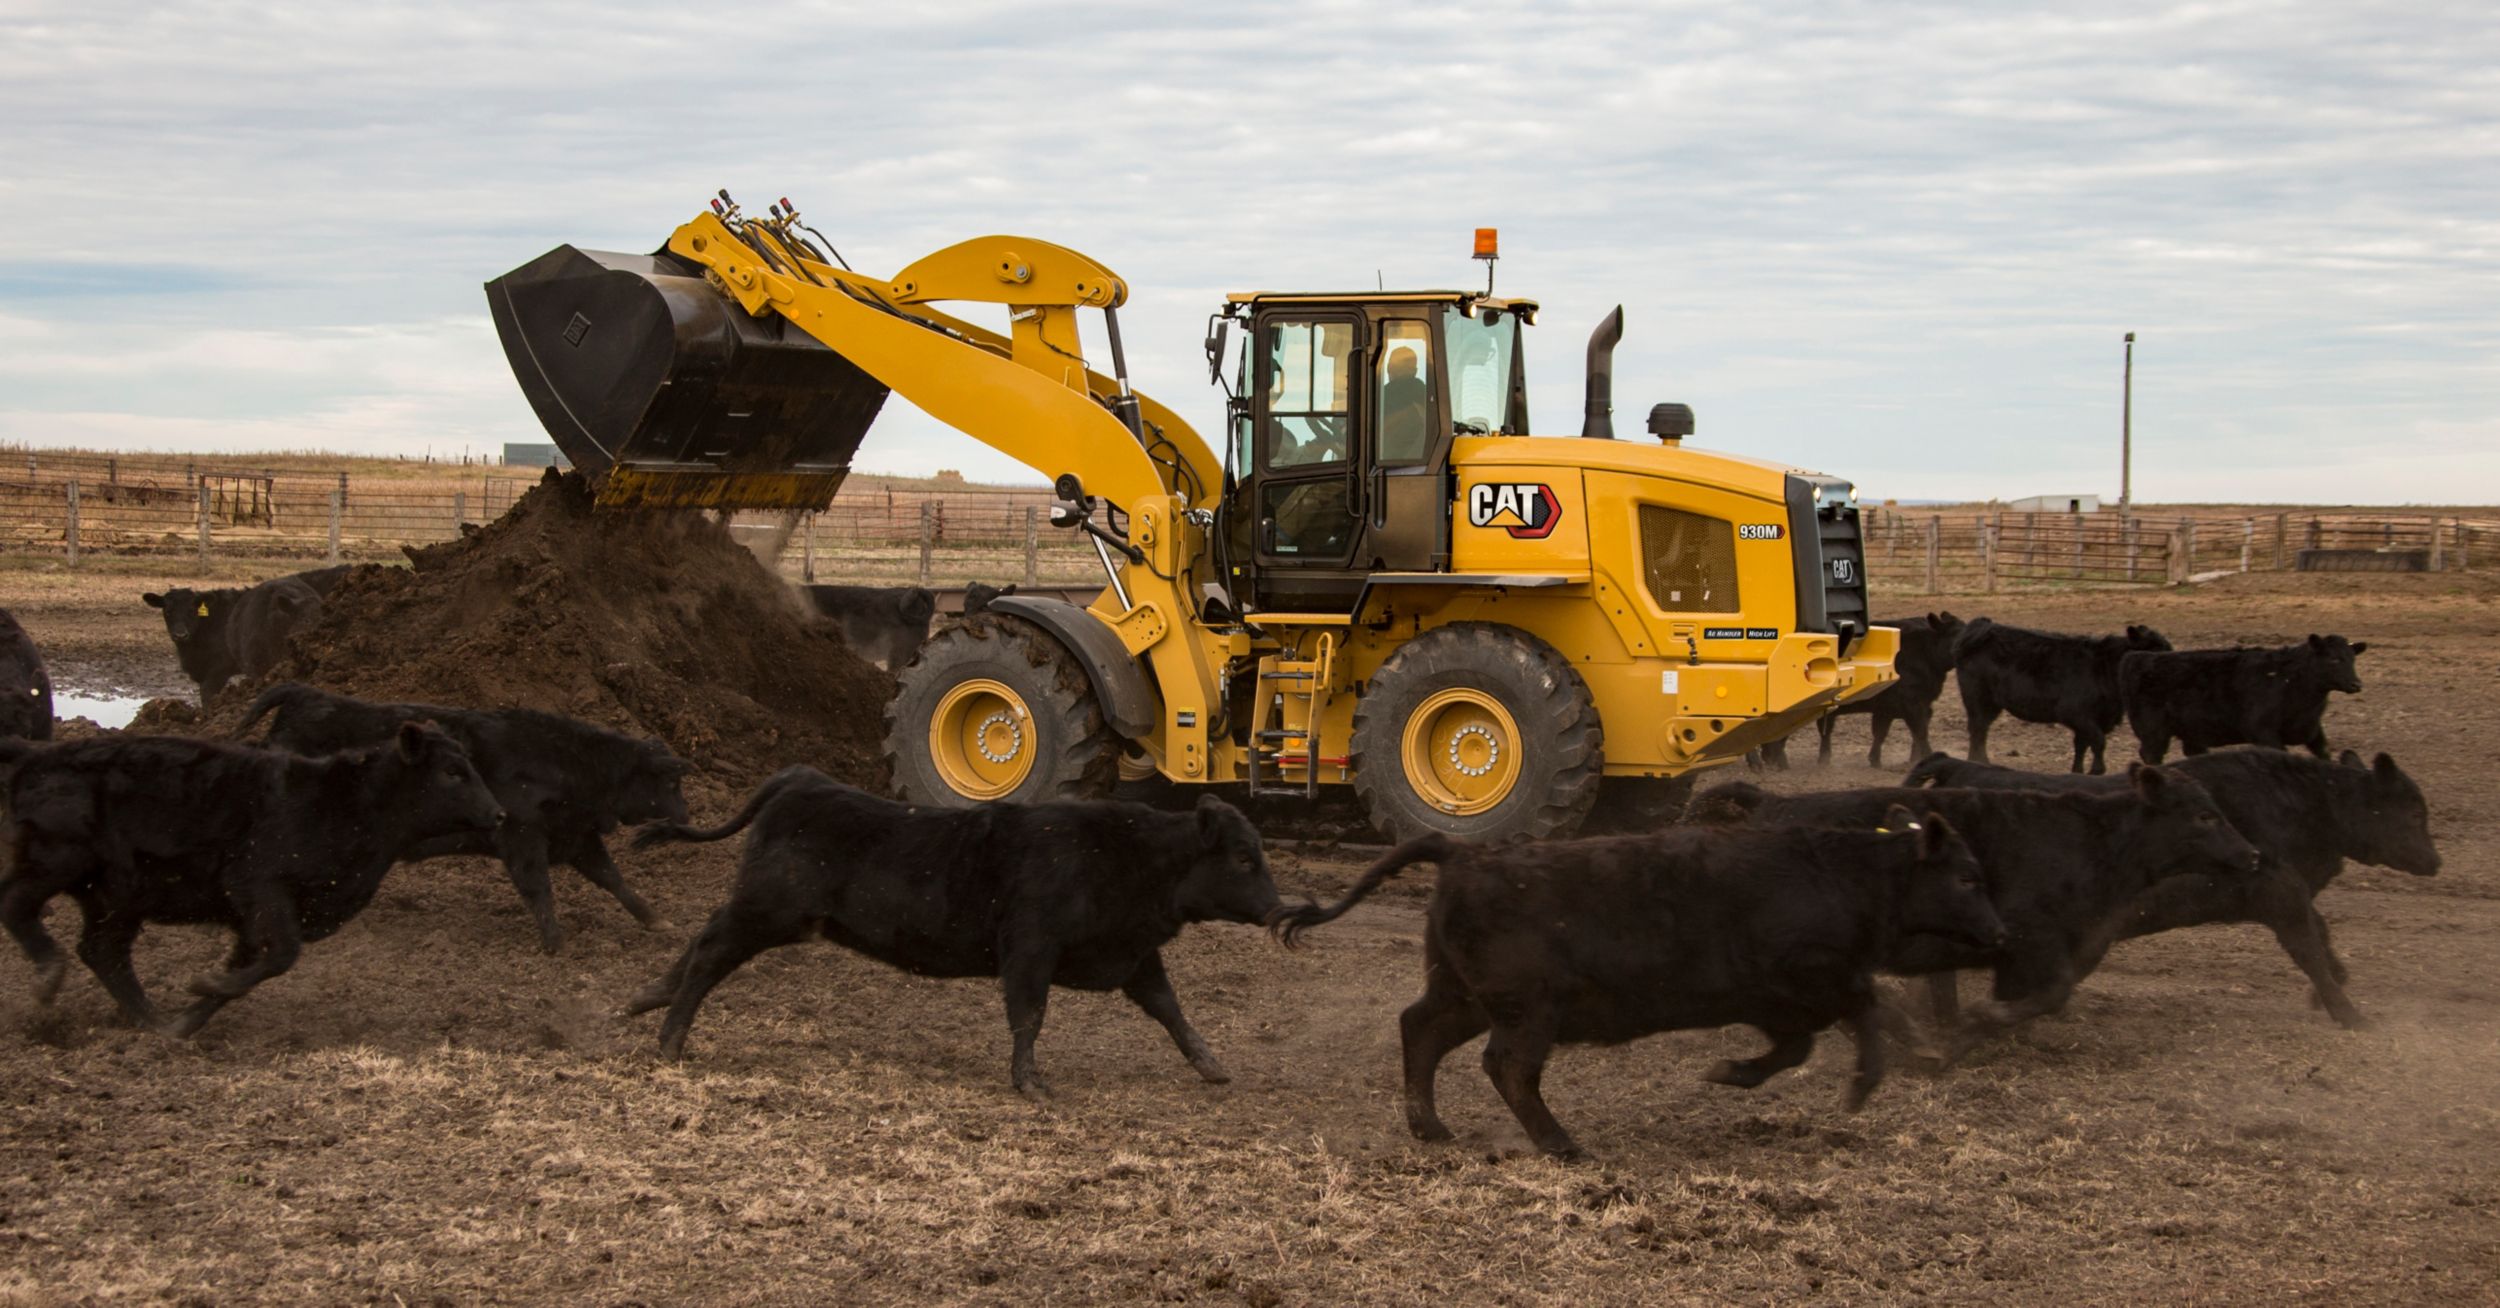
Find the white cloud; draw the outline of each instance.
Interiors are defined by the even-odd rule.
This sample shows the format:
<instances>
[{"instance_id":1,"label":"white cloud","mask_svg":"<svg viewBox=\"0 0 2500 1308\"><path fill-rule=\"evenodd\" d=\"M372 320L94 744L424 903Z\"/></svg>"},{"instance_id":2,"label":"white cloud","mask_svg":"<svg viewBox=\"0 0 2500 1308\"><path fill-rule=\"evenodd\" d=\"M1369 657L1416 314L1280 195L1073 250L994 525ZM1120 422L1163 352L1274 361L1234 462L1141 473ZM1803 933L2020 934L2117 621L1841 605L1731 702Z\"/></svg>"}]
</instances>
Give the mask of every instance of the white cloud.
<instances>
[{"instance_id":1,"label":"white cloud","mask_svg":"<svg viewBox=\"0 0 2500 1308\"><path fill-rule=\"evenodd\" d=\"M1474 283L1467 229L1503 227L1502 287L1548 306L1530 355L1541 427L1576 426L1581 338L1608 306L1626 304L1617 411L1675 397L1700 409L1703 440L1852 474L1912 497L2025 492L2048 482L2113 492L2118 334L2139 330L2140 497L2226 497L2260 481L2284 499L2499 499L2500 303L2500 33L2479 4L2119 4L2055 15L1976 5L1795 11L1699 5L1072 7L813 6L755 11L771 41L724 40L707 11L617 6L139 7L34 2L0 16L0 202L19 218L0 233L1 435L73 429L116 440L410 447L537 435L485 327L479 283L557 243L650 249L724 181L751 203L791 192L858 267L886 269L980 231L1025 231L1097 254L1136 288L1123 322L1139 382L1211 430L1217 408L1197 355L1203 317L1227 289ZM863 448L864 464L1003 477L1019 468L898 408Z\"/></svg>"}]
</instances>

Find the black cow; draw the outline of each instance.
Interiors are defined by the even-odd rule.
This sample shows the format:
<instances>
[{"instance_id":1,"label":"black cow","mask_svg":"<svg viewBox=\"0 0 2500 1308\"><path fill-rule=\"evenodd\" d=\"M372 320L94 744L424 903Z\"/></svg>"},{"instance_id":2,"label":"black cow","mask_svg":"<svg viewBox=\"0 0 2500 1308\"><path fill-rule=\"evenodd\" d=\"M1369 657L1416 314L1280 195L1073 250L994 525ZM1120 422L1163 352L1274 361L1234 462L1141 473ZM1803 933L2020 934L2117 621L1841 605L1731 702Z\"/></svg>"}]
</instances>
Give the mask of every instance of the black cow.
<instances>
[{"instance_id":1,"label":"black cow","mask_svg":"<svg viewBox=\"0 0 2500 1308\"><path fill-rule=\"evenodd\" d=\"M731 894L671 969L629 1001L629 1015L669 1007L659 1038L663 1057L679 1058L692 1019L707 994L734 970L764 950L821 936L904 970L930 977L999 977L1013 1039L1011 1081L1029 1097L1047 1097L1033 1051L1051 987L1121 991L1164 1027L1192 1066L1210 1083L1230 1077L1182 1014L1158 951L1189 922L1271 923L1283 912L1254 826L1234 808L1209 795L1188 815L1125 802L992 803L965 810L915 808L842 785L807 767L792 767L769 779L730 822L708 830L664 823L637 833L635 846L722 839L752 825Z\"/></svg>"},{"instance_id":2,"label":"black cow","mask_svg":"<svg viewBox=\"0 0 2500 1308\"><path fill-rule=\"evenodd\" d=\"M252 587L206 590L176 588L164 593L143 593L143 602L161 610L183 672L199 686L203 703L233 679L259 676L277 665L287 653L289 635L318 617L323 601L350 569L341 565L268 580Z\"/></svg>"},{"instance_id":3,"label":"black cow","mask_svg":"<svg viewBox=\"0 0 2500 1308\"><path fill-rule=\"evenodd\" d=\"M464 747L508 816L496 831L447 835L413 849L410 859L463 855L496 856L534 917L546 952L555 953L562 942L549 880L550 863L566 863L613 896L643 927L653 926L657 916L625 882L601 838L622 824L687 819L681 785L688 766L660 742L633 738L563 716L524 709L476 710L410 703L369 703L289 682L263 691L236 730L240 736L274 709L268 743L300 753L324 754L387 740L400 722L422 720L437 723Z\"/></svg>"},{"instance_id":4,"label":"black cow","mask_svg":"<svg viewBox=\"0 0 2500 1308\"><path fill-rule=\"evenodd\" d=\"M330 936L368 904L391 866L427 840L493 829L503 814L458 742L432 726L405 722L383 746L323 758L175 737L109 737L45 746L0 741L0 761L15 768L7 784L15 860L0 884L0 922L38 968L37 1002L49 1005L63 980L66 960L40 920L47 902L66 892L85 914L78 954L132 1021L190 1036L223 1005L294 966L302 944ZM162 1020L132 969L131 946L146 923L215 923L236 934L224 971L191 982L196 1002Z\"/></svg>"},{"instance_id":5,"label":"black cow","mask_svg":"<svg viewBox=\"0 0 2500 1308\"><path fill-rule=\"evenodd\" d=\"M2092 756L2091 773L2104 773L2106 736L2124 716L2117 671L2122 657L2133 651L2169 651L2171 644L2150 627L2129 625L2123 636L2086 637L2042 632L2001 625L1985 617L1968 622L1952 647L1959 689L1967 714L1971 759L1987 762L1987 735L1998 714L2009 713L2021 720L2067 726L2074 735L2073 771L2081 773L2087 748Z\"/></svg>"},{"instance_id":6,"label":"black cow","mask_svg":"<svg viewBox=\"0 0 2500 1308\"><path fill-rule=\"evenodd\" d=\"M1437 1068L1451 1050L1491 1028L1482 1066L1537 1147L1562 1158L1581 1152L1541 1099L1541 1073L1555 1044L1614 1044L1665 1031L1747 1023L1771 1038L1773 1047L1755 1058L1722 1062L1705 1075L1719 1083L1749 1088L1805 1060L1820 1030L1845 1019L1857 1037L1857 1068L1845 1101L1854 1111L1882 1080L1882 1050L1873 1028L1873 972L1906 932L1936 933L1985 951L2003 935L1971 854L1946 821L1896 807L1882 832L1680 829L1650 834L1486 848L1434 834L1408 841L1372 865L1336 905L1292 910L1279 925L1285 939L1339 916L1406 865L1439 863L1425 934L1425 993L1401 1015L1405 1108L1411 1132L1428 1142L1450 1139L1436 1106Z\"/></svg>"},{"instance_id":7,"label":"black cow","mask_svg":"<svg viewBox=\"0 0 2500 1308\"><path fill-rule=\"evenodd\" d=\"M1842 705L1817 720L1818 764L1830 764L1833 734L1840 716L1870 714L1872 738L1867 765L1881 767L1883 744L1894 721L1906 723L1911 735L1911 759L1923 758L1929 751L1929 728L1935 703L1954 664L1954 642L1964 628L1963 621L1947 611L1899 619L1878 619L1874 625L1898 628L1901 648L1894 664L1898 679L1870 697ZM1761 764L1784 771L1787 767L1786 738L1760 747Z\"/></svg>"},{"instance_id":8,"label":"black cow","mask_svg":"<svg viewBox=\"0 0 2500 1308\"><path fill-rule=\"evenodd\" d=\"M52 738L55 719L53 692L43 660L32 639L10 613L0 609L0 736L46 742Z\"/></svg>"},{"instance_id":9,"label":"black cow","mask_svg":"<svg viewBox=\"0 0 2500 1308\"><path fill-rule=\"evenodd\" d=\"M2204 785L2225 817L2261 852L2255 878L2188 876L2167 879L2138 897L2118 922L2110 942L2198 924L2248 922L2266 926L2311 982L2319 1002L2341 1025L2356 1029L2366 1022L2343 988L2348 976L2313 901L2349 859L2424 876L2437 874L2442 862L2430 834L2427 805L2416 783L2385 753L2368 765L2349 750L2336 763L2269 750L2229 750L2182 760L2167 769ZM1934 755L1913 768L1905 783L1971 788L2107 788L2124 784L2117 779L2042 775Z\"/></svg>"},{"instance_id":10,"label":"black cow","mask_svg":"<svg viewBox=\"0 0 2500 1308\"><path fill-rule=\"evenodd\" d=\"M1013 583L999 587L973 581L967 585L961 611L962 615L967 616L983 611L995 599L1015 595L1018 591L1018 585Z\"/></svg>"},{"instance_id":11,"label":"black cow","mask_svg":"<svg viewBox=\"0 0 2500 1308\"><path fill-rule=\"evenodd\" d=\"M927 637L936 609L934 595L924 587L874 587L811 584L801 587L815 611L837 623L854 652L893 671L900 671L914 656Z\"/></svg>"},{"instance_id":12,"label":"black cow","mask_svg":"<svg viewBox=\"0 0 2500 1308\"><path fill-rule=\"evenodd\" d=\"M1929 975L1939 1023L1954 1020L1954 969L1988 966L1994 973L1993 1003L1975 1013L1980 1028L1999 1028L2064 1008L2076 984L2098 963L2112 921L2156 880L2187 875L2246 880L2257 862L2258 852L2229 824L2201 784L2136 764L2114 795L2026 791L1881 788L1776 797L1742 781L1701 793L1692 804L1696 819L1797 827L1877 828L1895 805L1932 807L1952 821L1987 871L1989 894L2008 932L2002 948L1985 953L1935 940L1911 940L1885 961L1888 970L1907 975Z\"/></svg>"},{"instance_id":13,"label":"black cow","mask_svg":"<svg viewBox=\"0 0 2500 1308\"><path fill-rule=\"evenodd\" d=\"M2355 662L2368 643L2311 634L2304 643L2281 648L2132 653L2121 659L2119 677L2124 708L2147 762L2162 763L2174 735L2188 756L2200 755L2217 746L2242 743L2286 749L2303 745L2322 760L2330 755L2322 721L2329 691L2357 694L2362 690Z\"/></svg>"}]
</instances>

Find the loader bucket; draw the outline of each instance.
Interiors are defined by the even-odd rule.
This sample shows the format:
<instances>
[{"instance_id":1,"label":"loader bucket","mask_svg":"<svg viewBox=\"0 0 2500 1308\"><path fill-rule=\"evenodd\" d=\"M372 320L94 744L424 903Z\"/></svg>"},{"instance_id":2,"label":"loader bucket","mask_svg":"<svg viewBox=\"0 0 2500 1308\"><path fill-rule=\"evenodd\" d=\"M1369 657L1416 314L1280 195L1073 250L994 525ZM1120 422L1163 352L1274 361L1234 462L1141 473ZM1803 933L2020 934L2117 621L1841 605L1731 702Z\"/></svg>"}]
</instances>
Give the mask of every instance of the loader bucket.
<instances>
[{"instance_id":1,"label":"loader bucket","mask_svg":"<svg viewBox=\"0 0 2500 1308\"><path fill-rule=\"evenodd\" d=\"M666 253L641 255L582 250L566 244L486 284L493 320L514 375L542 423L571 462L594 482L600 507L821 509L831 500L889 388L779 316L754 317L705 281L701 270Z\"/></svg>"}]
</instances>

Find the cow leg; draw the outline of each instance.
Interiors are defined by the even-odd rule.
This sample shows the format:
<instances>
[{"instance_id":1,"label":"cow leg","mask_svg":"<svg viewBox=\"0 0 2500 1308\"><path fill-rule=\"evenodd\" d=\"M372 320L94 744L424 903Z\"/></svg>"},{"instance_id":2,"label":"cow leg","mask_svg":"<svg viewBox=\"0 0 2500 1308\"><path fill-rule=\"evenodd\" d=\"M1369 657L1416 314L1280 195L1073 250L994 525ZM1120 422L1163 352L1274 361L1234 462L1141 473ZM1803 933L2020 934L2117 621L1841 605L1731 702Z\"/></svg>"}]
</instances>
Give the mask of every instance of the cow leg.
<instances>
[{"instance_id":1,"label":"cow leg","mask_svg":"<svg viewBox=\"0 0 2500 1308\"><path fill-rule=\"evenodd\" d=\"M1992 706L1974 705L1966 698L1967 729L1969 742L1967 756L1971 761L1985 763L1990 761L1987 749L1988 734L1999 711Z\"/></svg>"},{"instance_id":2,"label":"cow leg","mask_svg":"<svg viewBox=\"0 0 2500 1308\"><path fill-rule=\"evenodd\" d=\"M660 1032L660 1057L673 1061L682 1057L685 1039L694 1016L709 992L747 961L767 949L800 941L809 933L806 922L753 911L733 901L715 912L669 973L636 997L628 1007L628 1014L644 1012L665 1002L669 1008Z\"/></svg>"},{"instance_id":3,"label":"cow leg","mask_svg":"<svg viewBox=\"0 0 2500 1308\"><path fill-rule=\"evenodd\" d=\"M1891 716L1878 712L1870 716L1871 742L1868 755L1868 765L1873 768L1881 768L1883 748L1891 726ZM1924 757L1914 753L1913 762L1918 757Z\"/></svg>"},{"instance_id":4,"label":"cow leg","mask_svg":"<svg viewBox=\"0 0 2500 1308\"><path fill-rule=\"evenodd\" d=\"M2307 915L2312 929L2324 952L2329 973L2340 984L2349 984L2348 970L2344 962L2332 947L2331 932L2325 920L2316 912L2313 901L2309 906Z\"/></svg>"},{"instance_id":5,"label":"cow leg","mask_svg":"<svg viewBox=\"0 0 2500 1308\"><path fill-rule=\"evenodd\" d=\"M648 929L657 924L659 918L649 905L625 883L620 870L611 857L602 838L590 833L570 851L569 864L595 885L609 893L643 928Z\"/></svg>"},{"instance_id":6,"label":"cow leg","mask_svg":"<svg viewBox=\"0 0 2500 1308\"><path fill-rule=\"evenodd\" d=\"M1539 1150L1558 1159L1571 1160L1584 1156L1576 1143L1553 1116L1541 1095L1541 1074L1553 1044L1550 1015L1532 1010L1523 1020L1495 1021L1482 1059L1485 1073Z\"/></svg>"},{"instance_id":7,"label":"cow leg","mask_svg":"<svg viewBox=\"0 0 2500 1308\"><path fill-rule=\"evenodd\" d=\"M1443 968L1431 968L1425 994L1401 1013L1400 1024L1404 1080L1403 1099L1410 1131L1421 1140L1435 1142L1448 1140L1453 1136L1437 1114L1436 1071L1448 1052L1481 1034L1490 1024L1486 1014L1459 986L1442 982Z\"/></svg>"},{"instance_id":8,"label":"cow leg","mask_svg":"<svg viewBox=\"0 0 2500 1308\"><path fill-rule=\"evenodd\" d=\"M1950 1032L1960 1025L1959 975L1957 971L1948 970L1928 975L1925 979L1928 992L1931 1024L1939 1032Z\"/></svg>"},{"instance_id":9,"label":"cow leg","mask_svg":"<svg viewBox=\"0 0 2500 1308\"><path fill-rule=\"evenodd\" d=\"M2311 736L2303 744L2319 759L2330 759L2331 755L2326 737L2321 726L2312 732Z\"/></svg>"},{"instance_id":10,"label":"cow leg","mask_svg":"<svg viewBox=\"0 0 2500 1308\"><path fill-rule=\"evenodd\" d=\"M37 976L33 994L36 1004L47 1006L53 1003L65 978L66 956L42 923L43 910L55 892L51 885L21 874L0 885L0 923L34 965Z\"/></svg>"},{"instance_id":11,"label":"cow leg","mask_svg":"<svg viewBox=\"0 0 2500 1308\"><path fill-rule=\"evenodd\" d=\"M2076 726L2070 728L2074 737L2074 752L2070 772L2085 773L2084 759L2088 750L2091 757L2090 773L2097 776L2105 773L2106 734L2097 727Z\"/></svg>"},{"instance_id":12,"label":"cow leg","mask_svg":"<svg viewBox=\"0 0 2500 1308\"><path fill-rule=\"evenodd\" d=\"M1148 955L1144 963L1123 987L1123 991L1138 1007L1164 1027L1191 1066L1209 1083L1224 1084L1231 1080L1229 1072L1213 1054L1203 1038L1184 1017L1160 955L1156 952Z\"/></svg>"},{"instance_id":13,"label":"cow leg","mask_svg":"<svg viewBox=\"0 0 2500 1308\"><path fill-rule=\"evenodd\" d=\"M1913 704L1902 715L1910 733L1911 747L1910 756L1913 762L1923 759L1931 753L1929 732L1932 719L1932 704ZM1880 757L1871 761L1880 767Z\"/></svg>"},{"instance_id":14,"label":"cow leg","mask_svg":"<svg viewBox=\"0 0 2500 1308\"><path fill-rule=\"evenodd\" d=\"M1763 1031L1772 1041L1771 1049L1751 1059L1722 1060L1704 1073L1703 1079L1710 1082L1742 1088L1756 1088L1775 1073L1794 1067L1805 1061L1812 1051L1815 1035L1812 1030L1768 1030Z\"/></svg>"},{"instance_id":15,"label":"cow leg","mask_svg":"<svg viewBox=\"0 0 2500 1308\"><path fill-rule=\"evenodd\" d=\"M1885 1064L1881 1035L1883 1010L1870 993L1862 1007L1848 1018L1856 1045L1856 1068L1845 1098L1846 1111L1859 1111L1883 1079Z\"/></svg>"},{"instance_id":16,"label":"cow leg","mask_svg":"<svg viewBox=\"0 0 2500 1308\"><path fill-rule=\"evenodd\" d=\"M115 913L96 898L82 897L80 902L85 921L76 951L131 1023L148 1029L160 1024L158 1012L137 977L130 952L143 924L137 914Z\"/></svg>"},{"instance_id":17,"label":"cow leg","mask_svg":"<svg viewBox=\"0 0 2500 1308\"><path fill-rule=\"evenodd\" d=\"M1974 1035L2004 1030L2029 1020L2061 1011L2068 1004L2078 979L2069 958L2060 953L2047 953L2042 956L2012 959L1997 966L1991 1000L1970 1011ZM1968 1049L1966 1043L1956 1046L1956 1055Z\"/></svg>"},{"instance_id":18,"label":"cow leg","mask_svg":"<svg viewBox=\"0 0 2500 1308\"><path fill-rule=\"evenodd\" d=\"M167 1033L186 1038L196 1033L221 1007L245 994L264 981L289 971L299 958L302 944L300 921L290 900L281 894L265 893L246 906L236 945L230 953L227 970L193 980L189 988L198 998L166 1022Z\"/></svg>"},{"instance_id":19,"label":"cow leg","mask_svg":"<svg viewBox=\"0 0 2500 1308\"><path fill-rule=\"evenodd\" d=\"M1014 1088L1035 1102L1047 1102L1050 1090L1039 1072L1035 1044L1045 1018L1051 981L1057 961L1054 951L1028 947L1021 950L1011 946L1002 962L1000 979L1012 1037L1011 1078Z\"/></svg>"},{"instance_id":20,"label":"cow leg","mask_svg":"<svg viewBox=\"0 0 2500 1308\"><path fill-rule=\"evenodd\" d=\"M533 915L541 938L542 952L553 955L560 949L563 933L555 914L548 868L548 844L545 832L533 824L525 826L508 817L499 840L501 855L508 877Z\"/></svg>"}]
</instances>

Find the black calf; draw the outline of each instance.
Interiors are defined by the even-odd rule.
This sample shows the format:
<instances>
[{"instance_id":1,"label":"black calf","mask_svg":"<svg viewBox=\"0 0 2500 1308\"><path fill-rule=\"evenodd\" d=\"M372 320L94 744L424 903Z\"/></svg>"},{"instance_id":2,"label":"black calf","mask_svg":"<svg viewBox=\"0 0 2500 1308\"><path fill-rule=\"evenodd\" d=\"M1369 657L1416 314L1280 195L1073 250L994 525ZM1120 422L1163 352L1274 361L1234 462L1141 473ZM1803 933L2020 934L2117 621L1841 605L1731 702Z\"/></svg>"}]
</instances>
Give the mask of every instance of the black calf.
<instances>
[{"instance_id":1,"label":"black calf","mask_svg":"<svg viewBox=\"0 0 2500 1308\"><path fill-rule=\"evenodd\" d=\"M50 1004L63 979L66 961L41 922L46 903L65 892L77 900L86 921L77 952L131 1020L187 1037L226 1003L293 966L303 944L330 936L368 904L390 867L427 839L490 829L503 817L488 789L454 739L432 727L408 722L383 746L320 759L172 737L112 737L47 746L0 741L0 761L15 766L7 784L15 860L0 884L0 922L37 966L37 1002ZM217 923L234 930L236 941L223 972L192 982L197 1001L162 1020L132 969L131 946L146 923Z\"/></svg>"},{"instance_id":2,"label":"black calf","mask_svg":"<svg viewBox=\"0 0 2500 1308\"><path fill-rule=\"evenodd\" d=\"M505 821L493 832L464 832L425 841L409 853L411 860L464 854L498 857L536 922L545 952L555 953L563 941L548 876L551 863L566 863L609 894L646 928L657 920L649 905L626 884L602 838L620 826L656 820L684 821L687 815L681 788L687 765L658 741L637 739L554 714L521 709L475 710L420 704L370 703L288 682L262 692L236 731L241 735L274 709L268 740L272 745L307 754L322 754L384 741L404 720L434 721L461 743L506 812Z\"/></svg>"},{"instance_id":3,"label":"black calf","mask_svg":"<svg viewBox=\"0 0 2500 1308\"><path fill-rule=\"evenodd\" d=\"M2039 632L1997 624L1984 617L1969 622L1952 645L1958 684L1966 711L1972 760L1987 762L1987 736L1999 713L2009 713L2020 720L2066 726L2074 735L2073 771L2082 773L2087 749L2092 757L2091 773L2104 773L2107 734L2123 719L2123 706L2118 680L2119 660L2132 651L2168 651L2170 643L2149 627L2129 626L2123 636L2089 637Z\"/></svg>"},{"instance_id":4,"label":"black calf","mask_svg":"<svg viewBox=\"0 0 2500 1308\"><path fill-rule=\"evenodd\" d=\"M628 1014L669 1007L660 1035L662 1056L678 1058L694 1015L712 988L758 952L820 936L920 976L1000 978L1014 1044L1010 1075L1017 1089L1037 1098L1047 1095L1033 1052L1051 987L1121 991L1164 1027L1201 1077L1220 1084L1230 1077L1182 1014L1158 951L1189 922L1269 923L1282 912L1256 830L1239 812L1210 795L1192 813L1172 814L1134 803L990 804L963 810L910 807L845 786L803 766L769 778L731 822L706 830L664 823L637 834L636 848L677 841L713 841L752 826L729 898L669 971L629 1001Z\"/></svg>"},{"instance_id":5,"label":"black calf","mask_svg":"<svg viewBox=\"0 0 2500 1308\"><path fill-rule=\"evenodd\" d=\"M2348 970L2332 950L2329 931L2313 902L2349 859L2424 876L2437 874L2442 863L2429 831L2427 805L2416 783L2385 753L2367 766L2349 750L2335 763L2268 750L2230 750L2182 760L2167 769L2205 785L2221 812L2262 855L2256 875L2250 878L2192 875L2167 879L2138 897L2118 919L2113 941L2194 925L2247 922L2266 926L2310 981L2319 1002L2341 1025L2356 1029L2366 1022L2345 991ZM2118 779L2051 776L1971 763L1937 753L1913 768L1906 783L1956 787L2102 790L2123 785Z\"/></svg>"},{"instance_id":6,"label":"black calf","mask_svg":"<svg viewBox=\"0 0 2500 1308\"><path fill-rule=\"evenodd\" d=\"M1805 1060L1822 1028L1846 1019L1857 1037L1858 1065L1846 1102L1856 1109L1882 1080L1872 973L1907 933L1936 933L1983 952L2003 936L1970 853L1945 820L1895 807L1880 832L1685 829L1635 836L1479 849L1434 834L1408 842L1372 866L1337 905L1293 911L1283 926L1285 937L1337 917L1410 863L1440 863L1427 929L1425 993L1401 1015L1406 1111L1411 1131L1426 1141L1451 1138L1435 1107L1437 1068L1449 1051L1491 1028L1482 1063L1489 1078L1540 1150L1568 1158L1580 1151L1541 1099L1541 1074L1555 1044L1617 1043L1664 1031L1741 1023L1756 1026L1774 1042L1760 1057L1721 1063L1707 1077L1746 1088Z\"/></svg>"}]
</instances>

